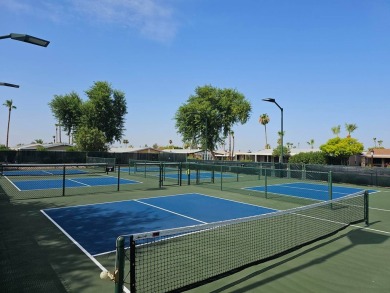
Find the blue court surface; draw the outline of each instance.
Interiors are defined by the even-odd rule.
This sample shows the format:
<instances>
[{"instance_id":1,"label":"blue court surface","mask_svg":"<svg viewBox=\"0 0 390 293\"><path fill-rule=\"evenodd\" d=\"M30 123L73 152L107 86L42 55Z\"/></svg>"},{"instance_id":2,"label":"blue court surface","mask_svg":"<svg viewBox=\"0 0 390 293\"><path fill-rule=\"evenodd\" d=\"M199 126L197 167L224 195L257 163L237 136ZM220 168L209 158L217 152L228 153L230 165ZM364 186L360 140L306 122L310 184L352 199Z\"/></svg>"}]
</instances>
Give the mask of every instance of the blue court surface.
<instances>
[{"instance_id":1,"label":"blue court surface","mask_svg":"<svg viewBox=\"0 0 390 293\"><path fill-rule=\"evenodd\" d=\"M116 177L103 176L99 176L95 177L85 177L65 178L65 188L74 188L100 186L104 186L115 185L118 183L118 179ZM13 185L20 191L42 190L63 188L63 178L58 178L56 179L48 179L12 181ZM141 182L125 179L120 179L120 184L136 184Z\"/></svg>"},{"instance_id":2,"label":"blue court surface","mask_svg":"<svg viewBox=\"0 0 390 293\"><path fill-rule=\"evenodd\" d=\"M17 170L5 171L3 172L3 176L39 176L58 175L63 175L64 173L63 169L47 169L43 170L37 169L33 169L31 170ZM79 169L66 169L65 172L66 175L85 174L86 174L90 172Z\"/></svg>"},{"instance_id":3,"label":"blue court surface","mask_svg":"<svg viewBox=\"0 0 390 293\"><path fill-rule=\"evenodd\" d=\"M267 185L267 192L275 194L285 195L290 196L322 201L323 200L329 200L329 196L328 185L297 182L295 183L291 183L271 185ZM348 187L332 186L332 199L336 199L342 197L362 191L363 189ZM265 186L256 186L252 187L247 187L243 189L263 192L265 191ZM369 193L376 192L375 190L369 190L368 189Z\"/></svg>"},{"instance_id":4,"label":"blue court surface","mask_svg":"<svg viewBox=\"0 0 390 293\"><path fill-rule=\"evenodd\" d=\"M160 231L166 229L190 226L263 214L275 212L275 210L267 208L219 198L195 193L184 194L106 203L41 210L43 213L77 245L89 255L95 256L114 251L117 236L145 232Z\"/></svg>"}]
</instances>

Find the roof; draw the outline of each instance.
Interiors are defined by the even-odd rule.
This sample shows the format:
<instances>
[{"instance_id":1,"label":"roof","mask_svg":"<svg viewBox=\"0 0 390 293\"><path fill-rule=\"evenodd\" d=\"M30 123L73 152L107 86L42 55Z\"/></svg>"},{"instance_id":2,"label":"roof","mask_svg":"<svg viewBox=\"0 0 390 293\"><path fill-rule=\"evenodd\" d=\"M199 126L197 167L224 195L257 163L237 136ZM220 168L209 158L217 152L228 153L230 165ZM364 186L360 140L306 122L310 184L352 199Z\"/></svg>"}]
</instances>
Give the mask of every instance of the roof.
<instances>
[{"instance_id":1,"label":"roof","mask_svg":"<svg viewBox=\"0 0 390 293\"><path fill-rule=\"evenodd\" d=\"M235 155L253 155L268 156L272 156L273 150L274 149L266 149L256 152L235 152ZM290 154L291 156L295 155L299 153L302 153L317 152L321 150L317 148L310 149L312 148L306 149L299 149L293 148L291 149L290 150Z\"/></svg>"},{"instance_id":2,"label":"roof","mask_svg":"<svg viewBox=\"0 0 390 293\"><path fill-rule=\"evenodd\" d=\"M377 158L390 158L390 149L378 148L372 150L373 152L373 154L371 154L371 151L364 152L363 155L365 157L367 157L372 158L370 157Z\"/></svg>"},{"instance_id":3,"label":"roof","mask_svg":"<svg viewBox=\"0 0 390 293\"><path fill-rule=\"evenodd\" d=\"M109 152L114 153L153 153L159 153L162 151L149 147L132 148L120 147L114 147L110 148Z\"/></svg>"},{"instance_id":4,"label":"roof","mask_svg":"<svg viewBox=\"0 0 390 293\"><path fill-rule=\"evenodd\" d=\"M191 154L201 152L204 150L196 149L164 149L160 151L164 152L180 154Z\"/></svg>"},{"instance_id":5,"label":"roof","mask_svg":"<svg viewBox=\"0 0 390 293\"><path fill-rule=\"evenodd\" d=\"M38 147L42 147L48 150L53 149L63 150L73 145L66 143L46 143L44 144L34 143L32 144L22 145L18 145L12 148L12 149L17 150L36 150Z\"/></svg>"}]
</instances>

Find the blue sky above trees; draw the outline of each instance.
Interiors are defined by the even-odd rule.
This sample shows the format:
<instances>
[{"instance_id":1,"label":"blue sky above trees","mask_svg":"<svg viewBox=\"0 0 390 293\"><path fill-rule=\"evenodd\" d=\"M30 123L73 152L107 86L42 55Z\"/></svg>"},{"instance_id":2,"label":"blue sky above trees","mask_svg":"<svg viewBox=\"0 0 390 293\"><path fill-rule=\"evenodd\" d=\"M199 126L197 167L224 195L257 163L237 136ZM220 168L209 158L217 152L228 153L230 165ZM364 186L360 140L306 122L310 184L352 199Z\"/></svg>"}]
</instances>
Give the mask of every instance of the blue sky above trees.
<instances>
[{"instance_id":1,"label":"blue sky above trees","mask_svg":"<svg viewBox=\"0 0 390 293\"><path fill-rule=\"evenodd\" d=\"M53 96L76 92L85 99L84 91L91 87L95 81L108 81L114 88L125 92L128 106L125 137L134 146L168 145L171 139L174 145L181 145L180 136L176 133L174 116L179 106L186 102L197 86L210 85L221 88L233 88L244 94L252 105L252 114L247 124L234 127L236 150L257 151L265 146L264 128L258 121L260 114L267 113L272 121L267 125L268 143L275 148L280 127L280 110L274 105L260 101L271 96L284 108L284 142L307 148L307 142L314 138L316 148L334 136L331 127L341 125L341 136L346 137L345 123L355 123L359 128L351 134L368 148L374 145L373 137L383 141L383 146L390 147L390 133L386 127L389 121L390 34L390 2L385 0L366 1L362 0L331 1L247 0L243 1L171 0L124 0L120 1L92 0L79 1L73 0L3 0L0 14L2 35L12 33L26 33L52 41L48 47L44 48L10 40L0 40L0 49L2 60L0 81L19 84L20 89L0 87L0 102L11 99L17 108L12 114L10 130L10 146L42 139L46 142L52 141L56 124L48 105ZM7 110L3 105L0 109L0 144L5 144L7 117Z\"/></svg>"}]
</instances>

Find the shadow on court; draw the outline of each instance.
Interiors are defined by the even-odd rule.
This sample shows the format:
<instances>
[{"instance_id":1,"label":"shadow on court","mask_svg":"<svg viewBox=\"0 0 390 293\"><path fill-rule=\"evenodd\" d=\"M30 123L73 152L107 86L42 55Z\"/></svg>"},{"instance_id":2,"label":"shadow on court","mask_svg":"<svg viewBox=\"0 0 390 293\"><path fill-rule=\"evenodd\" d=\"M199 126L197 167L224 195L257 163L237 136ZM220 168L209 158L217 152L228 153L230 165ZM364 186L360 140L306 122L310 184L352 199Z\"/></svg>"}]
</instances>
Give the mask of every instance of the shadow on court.
<instances>
[{"instance_id":1,"label":"shadow on court","mask_svg":"<svg viewBox=\"0 0 390 293\"><path fill-rule=\"evenodd\" d=\"M331 258L342 254L358 245L372 245L381 244L388 240L389 236L379 234L363 230L364 229L358 229L328 240L304 250L266 267L258 270L242 278L217 289L210 291L212 293L230 292L243 293L250 291L255 293L255 290L260 290L261 286L284 278L294 273L323 263ZM320 250L328 245L332 245L336 242L345 238L351 243L331 253L324 254L323 256L311 260L306 263L273 275L267 278L262 278L262 274L276 269L299 258L303 258L313 251ZM232 289L232 288L246 282L254 279L259 280L243 287Z\"/></svg>"}]
</instances>

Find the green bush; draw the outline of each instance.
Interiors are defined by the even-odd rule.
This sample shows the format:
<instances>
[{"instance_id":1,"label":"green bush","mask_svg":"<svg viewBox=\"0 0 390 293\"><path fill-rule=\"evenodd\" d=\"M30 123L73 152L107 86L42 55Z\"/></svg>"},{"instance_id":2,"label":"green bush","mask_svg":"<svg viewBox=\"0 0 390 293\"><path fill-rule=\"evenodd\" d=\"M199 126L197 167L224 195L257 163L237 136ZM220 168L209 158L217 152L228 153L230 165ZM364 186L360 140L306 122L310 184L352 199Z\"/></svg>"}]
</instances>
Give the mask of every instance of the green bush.
<instances>
[{"instance_id":1,"label":"green bush","mask_svg":"<svg viewBox=\"0 0 390 293\"><path fill-rule=\"evenodd\" d=\"M327 162L326 155L322 152L307 152L303 153L303 152L290 157L289 159L289 163L298 163L309 164L327 164Z\"/></svg>"}]
</instances>

